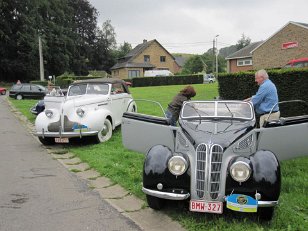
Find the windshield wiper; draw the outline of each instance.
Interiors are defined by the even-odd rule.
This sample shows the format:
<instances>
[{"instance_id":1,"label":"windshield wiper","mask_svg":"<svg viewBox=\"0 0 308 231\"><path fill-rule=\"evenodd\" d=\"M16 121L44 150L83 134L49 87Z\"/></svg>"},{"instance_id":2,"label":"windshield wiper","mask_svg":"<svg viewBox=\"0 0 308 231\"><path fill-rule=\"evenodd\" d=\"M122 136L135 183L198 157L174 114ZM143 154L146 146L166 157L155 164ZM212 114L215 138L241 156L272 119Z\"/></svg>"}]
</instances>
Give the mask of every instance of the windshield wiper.
<instances>
[{"instance_id":1,"label":"windshield wiper","mask_svg":"<svg viewBox=\"0 0 308 231\"><path fill-rule=\"evenodd\" d=\"M231 115L231 118L235 117L234 116L227 104L228 103L224 103Z\"/></svg>"},{"instance_id":2,"label":"windshield wiper","mask_svg":"<svg viewBox=\"0 0 308 231\"><path fill-rule=\"evenodd\" d=\"M186 105L190 107L197 113L197 114L199 118L199 124L201 124L202 117L198 111L195 107L189 104Z\"/></svg>"}]
</instances>

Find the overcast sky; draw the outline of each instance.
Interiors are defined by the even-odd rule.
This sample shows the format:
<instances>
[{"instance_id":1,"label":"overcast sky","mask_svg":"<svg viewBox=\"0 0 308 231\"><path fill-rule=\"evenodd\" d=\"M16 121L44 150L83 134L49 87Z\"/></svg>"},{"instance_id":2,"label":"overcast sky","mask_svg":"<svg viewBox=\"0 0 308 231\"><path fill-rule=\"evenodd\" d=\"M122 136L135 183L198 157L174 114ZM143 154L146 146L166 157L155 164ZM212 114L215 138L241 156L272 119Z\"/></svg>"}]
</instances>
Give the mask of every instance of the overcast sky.
<instances>
[{"instance_id":1,"label":"overcast sky","mask_svg":"<svg viewBox=\"0 0 308 231\"><path fill-rule=\"evenodd\" d=\"M214 37L218 34L218 49L227 46L236 44L243 33L247 36L251 38L252 42L265 40L280 29L290 21L308 23L308 0L197 0L88 0L98 10L100 15L97 22L101 25L105 21L110 19L112 24L115 28L117 43L121 44L125 41L131 43L133 47L142 42L143 39L151 40L156 39L172 53L203 53L213 46L212 42Z\"/></svg>"}]
</instances>

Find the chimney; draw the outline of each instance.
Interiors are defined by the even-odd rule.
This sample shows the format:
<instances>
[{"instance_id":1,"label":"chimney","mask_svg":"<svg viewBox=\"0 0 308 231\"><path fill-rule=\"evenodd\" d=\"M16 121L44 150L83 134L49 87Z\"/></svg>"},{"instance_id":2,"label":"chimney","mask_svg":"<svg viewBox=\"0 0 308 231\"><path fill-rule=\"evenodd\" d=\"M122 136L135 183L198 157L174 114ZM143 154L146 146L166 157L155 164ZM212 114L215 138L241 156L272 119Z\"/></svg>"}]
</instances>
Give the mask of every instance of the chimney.
<instances>
[{"instance_id":1,"label":"chimney","mask_svg":"<svg viewBox=\"0 0 308 231\"><path fill-rule=\"evenodd\" d=\"M144 38L143 43L147 43L147 40L145 39Z\"/></svg>"}]
</instances>

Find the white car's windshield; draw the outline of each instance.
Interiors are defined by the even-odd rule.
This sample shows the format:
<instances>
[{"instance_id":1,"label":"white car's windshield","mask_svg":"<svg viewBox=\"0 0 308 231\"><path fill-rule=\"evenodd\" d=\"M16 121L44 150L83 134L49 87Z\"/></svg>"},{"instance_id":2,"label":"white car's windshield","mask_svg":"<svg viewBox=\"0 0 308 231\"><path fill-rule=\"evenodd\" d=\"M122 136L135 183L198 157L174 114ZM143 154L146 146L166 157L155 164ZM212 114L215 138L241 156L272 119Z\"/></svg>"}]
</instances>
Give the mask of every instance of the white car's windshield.
<instances>
[{"instance_id":1,"label":"white car's windshield","mask_svg":"<svg viewBox=\"0 0 308 231\"><path fill-rule=\"evenodd\" d=\"M108 84L96 83L86 83L84 84L80 84L71 86L69 90L68 96L72 96L90 94L94 94L107 95L109 91L109 86Z\"/></svg>"},{"instance_id":2,"label":"white car's windshield","mask_svg":"<svg viewBox=\"0 0 308 231\"><path fill-rule=\"evenodd\" d=\"M215 101L211 102L207 101L192 101L184 104L182 111L181 117L185 119L192 118L197 118L204 117L208 118L223 117L233 118L248 119L252 119L253 117L252 105L246 102L241 102L235 101L237 102L227 101Z\"/></svg>"}]
</instances>

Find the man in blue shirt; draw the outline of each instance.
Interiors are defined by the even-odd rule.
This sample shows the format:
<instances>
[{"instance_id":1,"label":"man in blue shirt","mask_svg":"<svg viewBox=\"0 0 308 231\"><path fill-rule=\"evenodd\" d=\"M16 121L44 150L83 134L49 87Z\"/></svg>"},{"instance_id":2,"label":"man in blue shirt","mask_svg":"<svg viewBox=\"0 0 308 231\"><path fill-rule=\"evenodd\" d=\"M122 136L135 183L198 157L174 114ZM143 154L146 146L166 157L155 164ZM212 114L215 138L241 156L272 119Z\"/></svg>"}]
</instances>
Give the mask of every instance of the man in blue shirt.
<instances>
[{"instance_id":1,"label":"man in blue shirt","mask_svg":"<svg viewBox=\"0 0 308 231\"><path fill-rule=\"evenodd\" d=\"M274 120L278 120L280 116L279 108L278 103L278 96L276 87L272 81L270 80L268 75L266 71L264 70L260 70L255 73L255 81L259 86L259 88L256 94L251 97L252 98L245 99L245 101L251 101L254 106L255 110L258 115L260 115L260 127L263 127L265 120L267 121ZM269 114L271 111L272 110L272 114Z\"/></svg>"}]
</instances>

